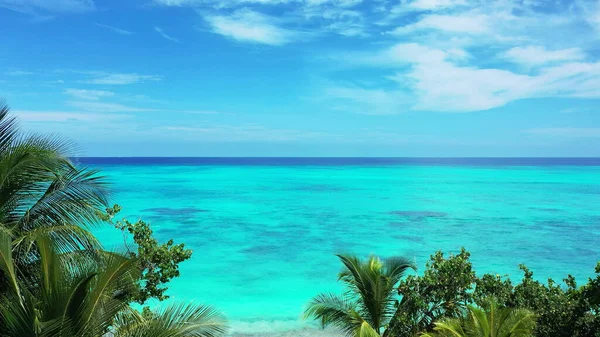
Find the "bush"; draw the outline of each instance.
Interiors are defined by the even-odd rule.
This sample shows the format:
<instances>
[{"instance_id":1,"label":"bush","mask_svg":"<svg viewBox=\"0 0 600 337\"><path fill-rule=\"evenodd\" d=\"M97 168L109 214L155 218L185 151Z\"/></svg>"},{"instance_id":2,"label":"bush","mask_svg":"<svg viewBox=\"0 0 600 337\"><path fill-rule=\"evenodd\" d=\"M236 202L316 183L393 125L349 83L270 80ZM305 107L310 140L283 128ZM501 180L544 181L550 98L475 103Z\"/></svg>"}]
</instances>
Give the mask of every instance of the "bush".
<instances>
[{"instance_id":1,"label":"bush","mask_svg":"<svg viewBox=\"0 0 600 337\"><path fill-rule=\"evenodd\" d=\"M463 248L459 254L446 256L440 251L432 255L422 276L409 276L399 284L398 291L402 298L397 305L397 311L391 324L394 328L388 336L404 337L432 331L434 322L446 318L456 318L461 316L470 304L482 306L493 297L500 305L531 310L536 314L537 320L534 335L542 337L600 337L600 262L596 268L596 278L589 278L585 285L579 287L571 274L564 279L564 286L550 279L545 283L535 280L531 271L524 265L519 266L525 275L519 284L513 284L509 278L490 274L485 274L480 277L476 275L469 260L470 254Z\"/></svg>"}]
</instances>

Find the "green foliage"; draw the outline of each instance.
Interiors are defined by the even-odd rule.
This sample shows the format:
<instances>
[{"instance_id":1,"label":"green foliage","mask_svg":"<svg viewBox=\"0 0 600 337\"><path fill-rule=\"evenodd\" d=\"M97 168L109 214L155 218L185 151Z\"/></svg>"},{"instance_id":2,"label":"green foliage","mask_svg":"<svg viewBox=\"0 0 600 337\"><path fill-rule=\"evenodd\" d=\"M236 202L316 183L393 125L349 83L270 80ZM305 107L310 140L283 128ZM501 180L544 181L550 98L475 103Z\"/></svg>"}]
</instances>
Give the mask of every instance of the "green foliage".
<instances>
[{"instance_id":1,"label":"green foliage","mask_svg":"<svg viewBox=\"0 0 600 337\"><path fill-rule=\"evenodd\" d=\"M415 269L414 265L405 258L393 258L382 260L373 256L364 262L355 256L345 255L338 255L344 267L339 276L339 280L344 283L347 290L344 295L340 296L331 294L321 294L315 297L309 304L305 312L305 318L311 317L319 320L323 326L333 326L342 330L349 336L362 337L373 337L380 336L382 330L387 328L394 314L394 306L397 300L395 293L395 287L408 269Z\"/></svg>"},{"instance_id":2,"label":"green foliage","mask_svg":"<svg viewBox=\"0 0 600 337\"><path fill-rule=\"evenodd\" d=\"M509 278L491 274L477 276L469 259L471 255L463 248L458 254L446 256L441 252L436 252L427 263L422 276L412 275L400 281L401 275L390 282L375 286L373 280L378 280L384 269L379 259L375 258L362 262L352 257L340 256L346 268L340 275L340 279L346 283L348 290L345 296L322 294L314 298L305 312L306 316L318 318L323 324L336 326L351 336L358 336L362 332L368 334L367 325L378 335L383 331L384 337L407 337L438 330L437 336L442 336L439 322L465 328L465 312L481 313L477 306L491 310L497 309L506 314L506 319L518 314L530 321L535 317L535 326L528 323L523 336L532 336L575 337L600 337L600 262L596 268L597 277L588 279L587 285L578 286L573 277L569 275L562 286L550 279L545 284L533 278L533 274L525 265L519 266L525 275L519 284L513 284ZM399 298L387 293L396 282ZM499 310L498 306L505 308L522 308L522 310ZM377 298L376 294L388 294ZM379 306L373 303L386 303Z\"/></svg>"},{"instance_id":3,"label":"green foliage","mask_svg":"<svg viewBox=\"0 0 600 337\"><path fill-rule=\"evenodd\" d=\"M509 304L513 294L513 289L514 287L510 279L499 275L485 274L475 280L476 284L474 294L474 299L479 305L483 305L485 301L489 297L494 297L500 303Z\"/></svg>"},{"instance_id":4,"label":"green foliage","mask_svg":"<svg viewBox=\"0 0 600 337\"><path fill-rule=\"evenodd\" d=\"M116 253L103 252L98 256L89 256L87 251L57 254L49 237L40 237L36 243L40 259L34 263L38 273L22 274L15 269L10 250L11 243L0 234L0 251L5 252L0 268L6 275L18 275L15 285L0 296L0 336L5 337L23 336L36 337L94 337L111 335L115 337L151 337L155 336L190 337L212 337L223 336L227 330L223 316L213 308L207 306L174 304L162 310L154 311L145 310L142 315L129 307L129 299L137 290L140 271L137 260Z\"/></svg>"},{"instance_id":5,"label":"green foliage","mask_svg":"<svg viewBox=\"0 0 600 337\"><path fill-rule=\"evenodd\" d=\"M514 284L506 277L491 274L487 274L477 277L469 260L469 253L462 249L459 254L445 257L440 251L432 255L422 276L409 276L400 283L398 290L402 296L392 325L394 329L391 335L399 337L412 336L420 332L431 332L435 325L435 321L459 318L470 305L485 306L492 297L502 306L528 309L535 313L537 320L533 336L574 337L600 337L600 299L600 262L596 269L597 277L589 279L587 284L579 287L572 276L568 276L562 286L550 279L546 284L533 278L533 273L525 266L519 266L525 275L519 284Z\"/></svg>"},{"instance_id":6,"label":"green foliage","mask_svg":"<svg viewBox=\"0 0 600 337\"><path fill-rule=\"evenodd\" d=\"M213 337L223 336L226 333L227 329L223 316L213 308L208 306L189 304L174 304L153 312L147 310L144 314L140 314L134 311L127 312L118 317L111 331L112 336L117 337Z\"/></svg>"},{"instance_id":7,"label":"green foliage","mask_svg":"<svg viewBox=\"0 0 600 337\"><path fill-rule=\"evenodd\" d=\"M125 244L127 247L127 235L131 235L133 241L137 247L137 251L131 251L128 246L128 255L137 260L142 270L142 274L139 285L139 289L133 299L141 304L145 303L148 299L153 298L163 300L169 297L164 293L167 289L165 286L170 280L180 275L179 266L180 263L190 258L192 254L192 250L186 249L183 243L176 245L172 239L165 243L159 244L154 235L149 223L139 220L133 223L125 219L114 222L112 221L115 216L121 209L120 205L115 205L111 208L107 208L106 213L99 215L102 219L114 225L114 227L122 231L124 236Z\"/></svg>"},{"instance_id":8,"label":"green foliage","mask_svg":"<svg viewBox=\"0 0 600 337\"><path fill-rule=\"evenodd\" d=\"M435 253L427 263L423 276L409 276L401 282L398 288L398 293L403 297L399 304L394 319L393 330L390 331L390 336L413 336L421 331L427 331L432 329L435 321L445 317L458 317L473 300L472 292L476 276L469 259L470 254L463 248L460 253L446 258L442 252Z\"/></svg>"},{"instance_id":9,"label":"green foliage","mask_svg":"<svg viewBox=\"0 0 600 337\"><path fill-rule=\"evenodd\" d=\"M112 335L116 337L191 336L215 337L224 335L226 329L222 316L210 307L197 305L176 305L154 312L147 309L141 314L134 311L129 305L132 299L142 302L150 297L165 298L163 285L171 279L179 275L178 264L190 257L191 251L184 249L183 244L176 245L171 241L159 246L148 224L141 221L132 224L125 220L115 223L116 227L132 235L139 251L124 255L103 251L95 237L87 230L92 226L109 221L120 208L115 205L108 213L98 216L106 207L105 184L96 172L76 168L69 159L72 147L70 143L55 137L23 136L17 128L15 119L10 117L8 108L0 103L0 337L26 336L31 337L95 337Z\"/></svg>"},{"instance_id":10,"label":"green foliage","mask_svg":"<svg viewBox=\"0 0 600 337\"><path fill-rule=\"evenodd\" d=\"M9 230L14 244L15 264L21 265L27 260L35 257L35 242L40 235L53 239L56 249L64 252L84 247L91 250L99 248L99 243L87 229L101 223L96 216L96 211L106 208L106 185L103 178L96 171L77 168L68 158L75 153L73 144L59 137L49 136L26 135L19 129L15 118L10 116L8 107L0 102L0 229Z\"/></svg>"},{"instance_id":11,"label":"green foliage","mask_svg":"<svg viewBox=\"0 0 600 337\"><path fill-rule=\"evenodd\" d=\"M5 262L0 267L6 275L14 274L19 275L13 287L2 294L0 301L0 336L68 336L95 337L103 335L108 329L116 314L129 305L124 299L135 290L135 281L139 272L136 261L115 253L103 253L99 256L89 256L86 251L59 254L48 236L38 238L36 244L39 260L33 263L37 272L24 274L19 272L14 263L9 263L13 257L9 254L5 256ZM10 241L2 240L0 250L6 251L6 245L11 245Z\"/></svg>"},{"instance_id":12,"label":"green foliage","mask_svg":"<svg viewBox=\"0 0 600 337\"><path fill-rule=\"evenodd\" d=\"M598 281L590 279L588 284L583 287L578 287L574 278L570 275L564 280L565 286L561 286L551 279L545 284L533 279L533 273L522 264L520 267L524 274L522 282L514 287L511 294L506 298L504 303L511 306L532 309L538 315L538 322L535 333L536 336L577 337L583 337L600 336L600 322L597 318L598 306L593 304L594 300L590 289L594 289L594 283Z\"/></svg>"},{"instance_id":13,"label":"green foliage","mask_svg":"<svg viewBox=\"0 0 600 337\"><path fill-rule=\"evenodd\" d=\"M535 315L531 311L524 309L517 309L498 305L495 301L491 300L486 302L482 307L472 306L468 306L465 315L458 318L445 318L439 321L435 322L434 332L422 334L421 337L531 337L536 321Z\"/></svg>"}]
</instances>

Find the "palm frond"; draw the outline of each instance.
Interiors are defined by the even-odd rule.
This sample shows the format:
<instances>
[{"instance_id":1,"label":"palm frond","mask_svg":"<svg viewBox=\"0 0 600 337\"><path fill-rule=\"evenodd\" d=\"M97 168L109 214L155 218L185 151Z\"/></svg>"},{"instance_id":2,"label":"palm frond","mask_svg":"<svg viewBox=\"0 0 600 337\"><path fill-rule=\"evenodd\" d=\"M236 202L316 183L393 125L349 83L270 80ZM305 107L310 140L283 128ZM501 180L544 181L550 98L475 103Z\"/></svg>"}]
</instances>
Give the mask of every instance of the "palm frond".
<instances>
[{"instance_id":1,"label":"palm frond","mask_svg":"<svg viewBox=\"0 0 600 337\"><path fill-rule=\"evenodd\" d=\"M12 116L9 116L10 110L8 106L5 101L0 101L0 153L4 153L5 150L12 144L13 140L19 131L17 127L16 118Z\"/></svg>"},{"instance_id":2,"label":"palm frond","mask_svg":"<svg viewBox=\"0 0 600 337\"><path fill-rule=\"evenodd\" d=\"M534 313L529 310L521 309L512 309L506 308L505 311L508 311L507 317L499 327L498 326L499 335L515 337L527 337L531 335L531 331L535 328L536 321L536 317Z\"/></svg>"},{"instance_id":3,"label":"palm frond","mask_svg":"<svg viewBox=\"0 0 600 337\"><path fill-rule=\"evenodd\" d=\"M420 336L422 337L464 337L468 336L463 327L463 322L459 319L455 319L449 318L435 323L435 329L434 327L435 332L431 333L427 333Z\"/></svg>"},{"instance_id":4,"label":"palm frond","mask_svg":"<svg viewBox=\"0 0 600 337\"><path fill-rule=\"evenodd\" d=\"M114 337L219 337L224 335L227 331L225 320L221 313L209 306L190 304L173 304L157 311L149 318L144 318L138 315L132 325L130 320L131 314L128 315L127 321L117 326L114 332Z\"/></svg>"},{"instance_id":5,"label":"palm frond","mask_svg":"<svg viewBox=\"0 0 600 337\"><path fill-rule=\"evenodd\" d=\"M443 319L435 323L434 332L422 335L422 337L531 337L535 324L535 316L530 310L502 307L493 300L489 300L483 307L469 306L466 317L458 319L450 318Z\"/></svg>"},{"instance_id":6,"label":"palm frond","mask_svg":"<svg viewBox=\"0 0 600 337\"><path fill-rule=\"evenodd\" d=\"M0 270L5 274L8 279L8 282L12 288L13 293L17 299L21 299L21 294L20 287L18 282L17 275L13 258L12 249L12 233L6 228L0 225Z\"/></svg>"},{"instance_id":7,"label":"palm frond","mask_svg":"<svg viewBox=\"0 0 600 337\"><path fill-rule=\"evenodd\" d=\"M31 294L25 291L18 297L14 294L7 295L0 298L0 315L1 323L0 327L7 336L38 336L42 329L42 325L38 318L36 307L37 299Z\"/></svg>"},{"instance_id":8,"label":"palm frond","mask_svg":"<svg viewBox=\"0 0 600 337\"><path fill-rule=\"evenodd\" d=\"M380 337L380 336L367 322L363 322L360 326L359 330L356 332L355 336L358 337Z\"/></svg>"},{"instance_id":9,"label":"palm frond","mask_svg":"<svg viewBox=\"0 0 600 337\"><path fill-rule=\"evenodd\" d=\"M105 270L99 273L90 284L91 289L81 307L80 317L81 331L94 329L99 332L107 330L113 317L115 317L122 309L128 305L124 299L131 295L136 289L136 283L141 273L136 260L114 253L106 253L101 268Z\"/></svg>"},{"instance_id":10,"label":"palm frond","mask_svg":"<svg viewBox=\"0 0 600 337\"><path fill-rule=\"evenodd\" d=\"M32 229L49 224L62 223L77 223L81 225L98 224L99 220L97 216L97 211L105 208L107 204L106 195L106 186L102 177L98 175L96 171L72 169L66 172L57 172L42 194L36 197L37 199L31 206L24 210L25 215L19 223L19 229Z\"/></svg>"},{"instance_id":11,"label":"palm frond","mask_svg":"<svg viewBox=\"0 0 600 337\"><path fill-rule=\"evenodd\" d=\"M360 316L358 312L356 303L336 295L324 293L325 294L319 294L310 301L307 308L304 313L304 318L313 318L319 320L323 327L332 326L337 328L345 332L349 335L354 335L357 330L364 321Z\"/></svg>"},{"instance_id":12,"label":"palm frond","mask_svg":"<svg viewBox=\"0 0 600 337\"><path fill-rule=\"evenodd\" d=\"M390 283L394 284L398 283L405 274L407 270L411 269L416 271L417 267L410 259L403 257L392 257L384 260L384 265L385 275L390 279Z\"/></svg>"},{"instance_id":13,"label":"palm frond","mask_svg":"<svg viewBox=\"0 0 600 337\"><path fill-rule=\"evenodd\" d=\"M26 255L30 253L33 248L35 243L39 238L44 237L48 238L53 241L53 245L58 253L67 253L81 250L92 251L99 249L102 245L91 232L77 225L65 224L50 224L46 227L40 227L25 232L21 232L21 236L13 240L14 250L18 250L21 254Z\"/></svg>"}]
</instances>

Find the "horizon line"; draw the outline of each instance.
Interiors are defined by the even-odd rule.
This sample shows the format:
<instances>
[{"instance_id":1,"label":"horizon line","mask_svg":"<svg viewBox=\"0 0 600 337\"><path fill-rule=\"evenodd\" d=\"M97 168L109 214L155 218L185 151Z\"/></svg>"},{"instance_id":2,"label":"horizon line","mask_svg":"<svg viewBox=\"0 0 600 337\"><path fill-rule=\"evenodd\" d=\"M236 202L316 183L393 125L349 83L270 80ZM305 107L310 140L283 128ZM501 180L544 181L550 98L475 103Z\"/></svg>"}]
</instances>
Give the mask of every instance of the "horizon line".
<instances>
[{"instance_id":1,"label":"horizon line","mask_svg":"<svg viewBox=\"0 0 600 337\"><path fill-rule=\"evenodd\" d=\"M156 158L193 159L199 158L214 159L298 159L600 159L600 156L578 156L574 157L568 156L438 156L356 156L71 156L70 158L80 159L89 158L121 158L125 159L134 158Z\"/></svg>"}]
</instances>

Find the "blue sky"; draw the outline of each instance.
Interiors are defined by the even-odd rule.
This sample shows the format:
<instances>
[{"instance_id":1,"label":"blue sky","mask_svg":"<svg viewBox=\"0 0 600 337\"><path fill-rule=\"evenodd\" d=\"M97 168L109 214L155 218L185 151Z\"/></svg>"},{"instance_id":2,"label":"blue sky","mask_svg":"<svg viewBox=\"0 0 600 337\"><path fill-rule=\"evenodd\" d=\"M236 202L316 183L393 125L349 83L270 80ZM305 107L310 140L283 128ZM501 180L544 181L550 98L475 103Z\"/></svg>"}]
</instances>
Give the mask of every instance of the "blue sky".
<instances>
[{"instance_id":1,"label":"blue sky","mask_svg":"<svg viewBox=\"0 0 600 337\"><path fill-rule=\"evenodd\" d=\"M112 1L90 0L0 0L0 97L4 97L29 131L62 133L78 142L83 155L97 156L600 156L600 1L486 0L145 0Z\"/></svg>"}]
</instances>

